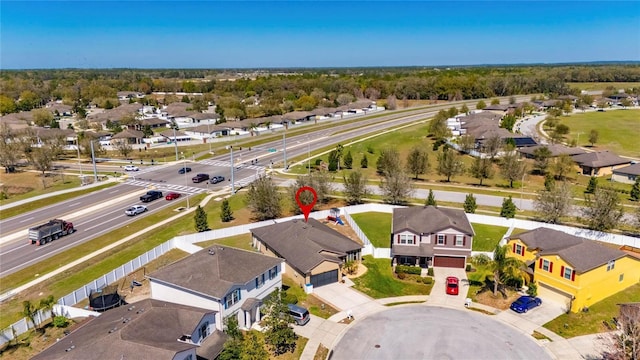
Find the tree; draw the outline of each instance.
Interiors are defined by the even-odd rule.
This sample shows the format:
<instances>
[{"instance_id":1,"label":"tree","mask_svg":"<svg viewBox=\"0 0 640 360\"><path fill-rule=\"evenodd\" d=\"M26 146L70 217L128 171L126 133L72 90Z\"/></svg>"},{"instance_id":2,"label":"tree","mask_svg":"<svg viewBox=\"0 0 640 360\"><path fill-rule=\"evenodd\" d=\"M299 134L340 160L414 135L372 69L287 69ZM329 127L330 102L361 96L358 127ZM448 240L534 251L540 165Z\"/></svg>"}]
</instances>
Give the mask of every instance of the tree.
<instances>
[{"instance_id":1,"label":"tree","mask_svg":"<svg viewBox=\"0 0 640 360\"><path fill-rule=\"evenodd\" d=\"M0 165L4 167L6 173L14 172L21 155L20 147L20 143L14 130L6 123L2 123L0 126Z\"/></svg>"},{"instance_id":2,"label":"tree","mask_svg":"<svg viewBox=\"0 0 640 360\"><path fill-rule=\"evenodd\" d=\"M481 110L485 108L486 108L487 105L486 104L483 100L480 100L476 105L476 109Z\"/></svg>"},{"instance_id":3,"label":"tree","mask_svg":"<svg viewBox=\"0 0 640 360\"><path fill-rule=\"evenodd\" d=\"M432 206L437 207L437 203L432 189L430 189L429 192L428 196L425 203L425 206Z\"/></svg>"},{"instance_id":4,"label":"tree","mask_svg":"<svg viewBox=\"0 0 640 360\"><path fill-rule=\"evenodd\" d=\"M640 359L640 306L636 303L624 303L619 305L619 313L616 319L619 326L619 331L611 332L609 336L611 341L609 348L604 351L602 355L604 360L636 360Z\"/></svg>"},{"instance_id":5,"label":"tree","mask_svg":"<svg viewBox=\"0 0 640 360\"><path fill-rule=\"evenodd\" d=\"M54 120L54 116L49 110L42 108L40 109L36 109L31 111L33 117L33 121L36 126L42 127L50 125L53 120Z\"/></svg>"},{"instance_id":6,"label":"tree","mask_svg":"<svg viewBox=\"0 0 640 360\"><path fill-rule=\"evenodd\" d=\"M221 210L220 217L222 222L229 222L233 220L234 219L232 210L231 209L228 199L224 199L221 204Z\"/></svg>"},{"instance_id":7,"label":"tree","mask_svg":"<svg viewBox=\"0 0 640 360\"><path fill-rule=\"evenodd\" d=\"M495 98L491 100L491 105L496 105L500 104L500 100L496 98Z\"/></svg>"},{"instance_id":8,"label":"tree","mask_svg":"<svg viewBox=\"0 0 640 360\"><path fill-rule=\"evenodd\" d=\"M596 129L592 129L589 134L589 136L588 140L591 145L592 148L598 140L599 138L599 133Z\"/></svg>"},{"instance_id":9,"label":"tree","mask_svg":"<svg viewBox=\"0 0 640 360\"><path fill-rule=\"evenodd\" d=\"M516 213L516 206L512 199L512 196L507 197L509 198L504 198L503 201L501 210L500 215L501 217L510 218L514 218Z\"/></svg>"},{"instance_id":10,"label":"tree","mask_svg":"<svg viewBox=\"0 0 640 360\"><path fill-rule=\"evenodd\" d=\"M264 305L262 309L264 313L265 335L266 342L276 356L283 354L289 351L293 352L295 349L297 336L289 325L295 321L289 313L288 307L283 298L285 294L277 287L264 301Z\"/></svg>"},{"instance_id":11,"label":"tree","mask_svg":"<svg viewBox=\"0 0 640 360\"><path fill-rule=\"evenodd\" d=\"M470 193L466 195L464 205L464 211L467 213L475 213L477 206L476 200L472 193Z\"/></svg>"},{"instance_id":12,"label":"tree","mask_svg":"<svg viewBox=\"0 0 640 360\"><path fill-rule=\"evenodd\" d=\"M563 182L560 186L555 186L547 190L541 190L538 194L536 199L534 202L534 208L536 209L538 218L545 222L552 223L556 223L563 217L568 215L572 205L572 194L569 185Z\"/></svg>"},{"instance_id":13,"label":"tree","mask_svg":"<svg viewBox=\"0 0 640 360\"><path fill-rule=\"evenodd\" d=\"M395 95L389 95L387 98L386 104L386 108L390 110L394 110L397 109L397 99Z\"/></svg>"},{"instance_id":14,"label":"tree","mask_svg":"<svg viewBox=\"0 0 640 360\"><path fill-rule=\"evenodd\" d=\"M385 172L380 184L380 188L382 191L383 198L385 202L394 205L398 205L406 203L406 199L411 195L413 189L409 178L404 171L400 170L395 171Z\"/></svg>"},{"instance_id":15,"label":"tree","mask_svg":"<svg viewBox=\"0 0 640 360\"><path fill-rule=\"evenodd\" d=\"M13 113L17 111L17 107L13 99L5 95L0 95L0 114L6 114Z\"/></svg>"},{"instance_id":16,"label":"tree","mask_svg":"<svg viewBox=\"0 0 640 360\"><path fill-rule=\"evenodd\" d=\"M620 103L625 109L633 104L632 103L628 98L625 98L621 100Z\"/></svg>"},{"instance_id":17,"label":"tree","mask_svg":"<svg viewBox=\"0 0 640 360\"><path fill-rule=\"evenodd\" d=\"M254 218L260 221L278 218L282 212L280 201L281 198L277 188L269 177L265 176L259 176L251 185L248 191L246 199L246 203L253 214Z\"/></svg>"},{"instance_id":18,"label":"tree","mask_svg":"<svg viewBox=\"0 0 640 360\"><path fill-rule=\"evenodd\" d=\"M120 139L117 141L115 141L115 147L118 152L125 158L127 158L129 154L133 153L133 148L131 144L129 143L128 139Z\"/></svg>"},{"instance_id":19,"label":"tree","mask_svg":"<svg viewBox=\"0 0 640 360\"><path fill-rule=\"evenodd\" d=\"M585 195L585 207L583 207L582 212L589 228L593 230L602 231L606 231L616 227L623 214L623 208L615 190L603 188L596 188L595 192L591 195L589 194Z\"/></svg>"},{"instance_id":20,"label":"tree","mask_svg":"<svg viewBox=\"0 0 640 360\"><path fill-rule=\"evenodd\" d=\"M429 134L433 136L436 139L442 139L446 138L450 136L451 132L447 125L447 120L449 117L449 113L444 110L440 110L436 115L431 121L429 125Z\"/></svg>"},{"instance_id":21,"label":"tree","mask_svg":"<svg viewBox=\"0 0 640 360\"><path fill-rule=\"evenodd\" d=\"M144 125L143 130L143 135L148 138L153 136L154 134L154 133L150 125L146 124L148 125Z\"/></svg>"},{"instance_id":22,"label":"tree","mask_svg":"<svg viewBox=\"0 0 640 360\"><path fill-rule=\"evenodd\" d=\"M241 358L242 354L245 350L243 344L244 337L241 331L239 330L238 325L237 315L234 314L229 316L224 319L225 327L226 327L225 332L229 338L225 341L223 349L221 353L218 358L220 360L236 360Z\"/></svg>"},{"instance_id":23,"label":"tree","mask_svg":"<svg viewBox=\"0 0 640 360\"><path fill-rule=\"evenodd\" d=\"M508 114L510 115L505 115L501 121L500 122L500 127L505 129L511 132L513 132L513 128L516 122L516 117L513 115Z\"/></svg>"},{"instance_id":24,"label":"tree","mask_svg":"<svg viewBox=\"0 0 640 360\"><path fill-rule=\"evenodd\" d=\"M463 104L460 110L460 113L464 114L468 114L470 110L469 109L467 105L465 104Z\"/></svg>"},{"instance_id":25,"label":"tree","mask_svg":"<svg viewBox=\"0 0 640 360\"><path fill-rule=\"evenodd\" d=\"M451 178L464 172L464 165L459 156L456 152L446 147L444 147L442 152L438 153L438 168L437 170L439 175L446 176L448 181L449 183Z\"/></svg>"},{"instance_id":26,"label":"tree","mask_svg":"<svg viewBox=\"0 0 640 360\"><path fill-rule=\"evenodd\" d=\"M194 217L195 223L195 228L197 232L201 232L208 231L209 229L207 217L207 215L203 208L199 205L196 209Z\"/></svg>"},{"instance_id":27,"label":"tree","mask_svg":"<svg viewBox=\"0 0 640 360\"><path fill-rule=\"evenodd\" d=\"M514 151L508 151L505 155L501 160L500 169L501 175L504 179L509 181L511 188L513 188L513 182L516 180L522 179L527 170L525 162L519 161L517 153Z\"/></svg>"},{"instance_id":28,"label":"tree","mask_svg":"<svg viewBox=\"0 0 640 360\"><path fill-rule=\"evenodd\" d=\"M497 244L494 250L493 259L489 259L487 264L492 274L493 291L494 297L500 289L501 293L506 285L509 281L515 280L519 282L523 282L527 279L527 275L524 269L526 269L526 264L517 258L508 256L507 255L510 250L508 245L503 245Z\"/></svg>"},{"instance_id":29,"label":"tree","mask_svg":"<svg viewBox=\"0 0 640 360\"><path fill-rule=\"evenodd\" d=\"M360 163L362 169L363 168L367 168L368 166L368 161L367 156L368 155L364 154L362 159Z\"/></svg>"},{"instance_id":30,"label":"tree","mask_svg":"<svg viewBox=\"0 0 640 360\"><path fill-rule=\"evenodd\" d=\"M265 348L265 344L261 337L258 336L255 331L250 331L244 339L242 348L243 350L240 355L239 360L269 360L269 355ZM293 345L291 352L295 349L295 341Z\"/></svg>"},{"instance_id":31,"label":"tree","mask_svg":"<svg viewBox=\"0 0 640 360\"><path fill-rule=\"evenodd\" d=\"M493 165L490 159L479 157L475 157L473 163L469 170L470 174L475 178L480 180L479 185L482 185L484 179L489 179L493 177L494 173Z\"/></svg>"},{"instance_id":32,"label":"tree","mask_svg":"<svg viewBox=\"0 0 640 360\"><path fill-rule=\"evenodd\" d=\"M363 199L368 195L368 190L366 186L367 180L361 172L357 170L350 172L348 176L343 175L344 187L344 191L346 198L347 203L350 205L360 204L363 203Z\"/></svg>"},{"instance_id":33,"label":"tree","mask_svg":"<svg viewBox=\"0 0 640 360\"><path fill-rule=\"evenodd\" d=\"M597 183L598 181L596 177L595 176L591 176L589 182L585 191L585 193L593 194L595 191L597 187Z\"/></svg>"},{"instance_id":34,"label":"tree","mask_svg":"<svg viewBox=\"0 0 640 360\"><path fill-rule=\"evenodd\" d=\"M298 176L296 180L289 188L289 194L291 209L294 213L298 214L302 213L296 201L296 194L299 189L306 186L310 186L316 191L317 201L312 210L316 210L321 204L326 204L329 200L329 195L333 190L331 186L331 176L326 172L323 171L319 172L315 172L308 175ZM310 191L305 191L300 194L300 201L305 204L311 204L313 201L313 195Z\"/></svg>"},{"instance_id":35,"label":"tree","mask_svg":"<svg viewBox=\"0 0 640 360\"><path fill-rule=\"evenodd\" d=\"M544 186L547 191L551 191L551 189L555 187L555 180L553 175L549 173L548 172L545 176L544 182Z\"/></svg>"},{"instance_id":36,"label":"tree","mask_svg":"<svg viewBox=\"0 0 640 360\"><path fill-rule=\"evenodd\" d=\"M469 153L476 148L476 140L474 136L469 134L466 134L461 136L458 139L458 145L460 146L460 150L464 152Z\"/></svg>"},{"instance_id":37,"label":"tree","mask_svg":"<svg viewBox=\"0 0 640 360\"><path fill-rule=\"evenodd\" d=\"M630 197L632 201L639 201L640 199L640 176L636 176L635 182L634 183L631 189L630 193Z\"/></svg>"},{"instance_id":38,"label":"tree","mask_svg":"<svg viewBox=\"0 0 640 360\"><path fill-rule=\"evenodd\" d=\"M483 144L484 150L484 152L489 155L490 159L493 161L502 147L503 147L503 142L499 135L497 135L489 137Z\"/></svg>"},{"instance_id":39,"label":"tree","mask_svg":"<svg viewBox=\"0 0 640 360\"><path fill-rule=\"evenodd\" d=\"M386 148L381 151L381 154L376 163L377 172L380 176L391 172L397 172L402 168L400 159L398 151L394 148Z\"/></svg>"},{"instance_id":40,"label":"tree","mask_svg":"<svg viewBox=\"0 0 640 360\"><path fill-rule=\"evenodd\" d=\"M50 295L40 300L39 305L39 309L41 309L47 312L51 312L51 316L53 319L56 315L53 309L56 304L56 301L53 295Z\"/></svg>"},{"instance_id":41,"label":"tree","mask_svg":"<svg viewBox=\"0 0 640 360\"><path fill-rule=\"evenodd\" d=\"M348 151L344 157L343 162L345 168L348 169L352 169L353 162L353 158L351 152L352 151Z\"/></svg>"},{"instance_id":42,"label":"tree","mask_svg":"<svg viewBox=\"0 0 640 360\"><path fill-rule=\"evenodd\" d=\"M427 152L423 150L419 147L414 147L410 152L407 157L407 172L414 175L414 179L418 179L420 174L424 174L428 170L429 166L428 160L428 156Z\"/></svg>"},{"instance_id":43,"label":"tree","mask_svg":"<svg viewBox=\"0 0 640 360\"><path fill-rule=\"evenodd\" d=\"M27 318L33 325L35 329L38 329L38 326L35 321L35 318L37 314L39 309L37 308L35 304L34 304L28 300L24 300L22 304L23 304L23 308L21 314L23 316Z\"/></svg>"},{"instance_id":44,"label":"tree","mask_svg":"<svg viewBox=\"0 0 640 360\"><path fill-rule=\"evenodd\" d=\"M553 163L552 168L556 179L564 180L566 175L571 171L575 164L573 160L569 155L565 154L561 154L561 155L557 157Z\"/></svg>"},{"instance_id":45,"label":"tree","mask_svg":"<svg viewBox=\"0 0 640 360\"><path fill-rule=\"evenodd\" d=\"M534 163L533 167L535 172L542 175L546 173L549 166L549 161L552 155L552 153L547 146L543 146L534 150Z\"/></svg>"}]
</instances>

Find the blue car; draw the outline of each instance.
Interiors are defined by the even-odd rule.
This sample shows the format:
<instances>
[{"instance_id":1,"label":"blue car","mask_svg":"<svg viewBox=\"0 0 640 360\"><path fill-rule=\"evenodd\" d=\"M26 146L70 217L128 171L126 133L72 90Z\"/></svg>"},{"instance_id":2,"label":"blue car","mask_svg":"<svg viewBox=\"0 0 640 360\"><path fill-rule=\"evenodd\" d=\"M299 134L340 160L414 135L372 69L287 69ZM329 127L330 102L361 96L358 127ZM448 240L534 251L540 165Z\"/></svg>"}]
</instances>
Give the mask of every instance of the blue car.
<instances>
[{"instance_id":1,"label":"blue car","mask_svg":"<svg viewBox=\"0 0 640 360\"><path fill-rule=\"evenodd\" d=\"M510 305L510 309L518 313L525 313L529 310L538 306L540 306L542 302L540 298L528 296L522 296L519 298Z\"/></svg>"}]
</instances>

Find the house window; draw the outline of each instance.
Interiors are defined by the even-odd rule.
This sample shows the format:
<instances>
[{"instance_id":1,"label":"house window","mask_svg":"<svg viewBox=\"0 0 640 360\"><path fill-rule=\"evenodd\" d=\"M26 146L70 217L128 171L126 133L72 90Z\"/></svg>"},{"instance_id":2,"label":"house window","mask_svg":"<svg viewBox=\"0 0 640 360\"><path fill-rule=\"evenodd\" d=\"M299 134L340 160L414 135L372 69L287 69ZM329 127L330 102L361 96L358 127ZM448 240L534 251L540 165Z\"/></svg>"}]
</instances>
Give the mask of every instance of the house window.
<instances>
[{"instance_id":1,"label":"house window","mask_svg":"<svg viewBox=\"0 0 640 360\"><path fill-rule=\"evenodd\" d=\"M523 246L519 244L515 244L514 249L514 253L521 255L524 255L524 246Z\"/></svg>"},{"instance_id":2,"label":"house window","mask_svg":"<svg viewBox=\"0 0 640 360\"><path fill-rule=\"evenodd\" d=\"M569 268L570 267L565 267L562 275L563 275L564 278L569 280L573 280L572 276L573 272L573 269Z\"/></svg>"},{"instance_id":3,"label":"house window","mask_svg":"<svg viewBox=\"0 0 640 360\"><path fill-rule=\"evenodd\" d=\"M255 287L258 288L262 287L264 285L265 281L265 275L264 273L260 275L255 279Z\"/></svg>"},{"instance_id":4,"label":"house window","mask_svg":"<svg viewBox=\"0 0 640 360\"><path fill-rule=\"evenodd\" d=\"M235 289L233 292L226 296L225 297L225 309L229 308L238 302L241 298L240 293L240 289Z\"/></svg>"},{"instance_id":5,"label":"house window","mask_svg":"<svg viewBox=\"0 0 640 360\"><path fill-rule=\"evenodd\" d=\"M207 322L205 322L200 328L199 330L200 342L202 342L204 338L206 338L209 334L209 323Z\"/></svg>"},{"instance_id":6,"label":"house window","mask_svg":"<svg viewBox=\"0 0 640 360\"><path fill-rule=\"evenodd\" d=\"M545 259L541 259L540 268L545 271L552 272L552 263L549 261Z\"/></svg>"},{"instance_id":7,"label":"house window","mask_svg":"<svg viewBox=\"0 0 640 360\"><path fill-rule=\"evenodd\" d=\"M464 246L464 235L456 235L455 240L455 246Z\"/></svg>"},{"instance_id":8,"label":"house window","mask_svg":"<svg viewBox=\"0 0 640 360\"><path fill-rule=\"evenodd\" d=\"M399 244L415 244L414 239L415 235L411 234L402 234L400 235L399 236Z\"/></svg>"},{"instance_id":9,"label":"house window","mask_svg":"<svg viewBox=\"0 0 640 360\"><path fill-rule=\"evenodd\" d=\"M269 270L269 280L272 280L277 277L278 272L278 268L276 265L275 267Z\"/></svg>"},{"instance_id":10,"label":"house window","mask_svg":"<svg viewBox=\"0 0 640 360\"><path fill-rule=\"evenodd\" d=\"M624 274L620 274L619 277L619 282L622 282L624 279Z\"/></svg>"},{"instance_id":11,"label":"house window","mask_svg":"<svg viewBox=\"0 0 640 360\"><path fill-rule=\"evenodd\" d=\"M443 234L437 234L437 244L440 245L444 245L445 243L445 235Z\"/></svg>"},{"instance_id":12,"label":"house window","mask_svg":"<svg viewBox=\"0 0 640 360\"><path fill-rule=\"evenodd\" d=\"M612 260L607 263L607 271L613 270L615 266L615 260Z\"/></svg>"}]
</instances>

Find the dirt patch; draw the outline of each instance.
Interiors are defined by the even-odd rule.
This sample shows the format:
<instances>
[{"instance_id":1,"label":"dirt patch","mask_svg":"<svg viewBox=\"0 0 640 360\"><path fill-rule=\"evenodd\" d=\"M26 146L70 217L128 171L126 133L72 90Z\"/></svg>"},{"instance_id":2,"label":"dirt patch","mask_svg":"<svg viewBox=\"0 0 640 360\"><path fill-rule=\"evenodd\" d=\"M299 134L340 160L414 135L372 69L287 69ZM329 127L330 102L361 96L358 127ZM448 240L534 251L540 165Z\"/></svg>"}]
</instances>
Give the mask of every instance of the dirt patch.
<instances>
[{"instance_id":1,"label":"dirt patch","mask_svg":"<svg viewBox=\"0 0 640 360\"><path fill-rule=\"evenodd\" d=\"M515 291L507 290L507 295L505 298L499 291L495 297L491 291L484 291L476 295L475 300L479 303L486 305L502 310L508 310L511 303L517 299L517 298L522 295Z\"/></svg>"},{"instance_id":2,"label":"dirt patch","mask_svg":"<svg viewBox=\"0 0 640 360\"><path fill-rule=\"evenodd\" d=\"M339 321L338 323L345 324L349 324L356 320L354 319L356 318L352 317L350 318L345 318Z\"/></svg>"},{"instance_id":3,"label":"dirt patch","mask_svg":"<svg viewBox=\"0 0 640 360\"><path fill-rule=\"evenodd\" d=\"M357 264L357 268L355 273L353 274L346 274L347 278L351 279L359 277L363 275L368 271L367 267L360 262L360 263Z\"/></svg>"}]
</instances>

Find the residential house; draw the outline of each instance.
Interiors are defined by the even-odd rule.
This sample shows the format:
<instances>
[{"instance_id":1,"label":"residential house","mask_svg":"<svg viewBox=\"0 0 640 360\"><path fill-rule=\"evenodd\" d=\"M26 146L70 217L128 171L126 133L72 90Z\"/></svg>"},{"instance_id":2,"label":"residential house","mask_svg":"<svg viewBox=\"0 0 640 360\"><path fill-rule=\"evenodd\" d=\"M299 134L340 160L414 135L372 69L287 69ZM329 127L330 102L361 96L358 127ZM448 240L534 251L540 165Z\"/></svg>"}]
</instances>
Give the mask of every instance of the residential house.
<instances>
[{"instance_id":1,"label":"residential house","mask_svg":"<svg viewBox=\"0 0 640 360\"><path fill-rule=\"evenodd\" d=\"M116 134L111 137L112 143L122 141L124 141L129 144L137 144L142 143L142 139L144 138L144 133L141 131L130 129L124 129L124 130Z\"/></svg>"},{"instance_id":2,"label":"residential house","mask_svg":"<svg viewBox=\"0 0 640 360\"><path fill-rule=\"evenodd\" d=\"M190 115L193 120L197 123L211 123L216 124L219 120L220 119L220 115L216 113L207 113L195 112Z\"/></svg>"},{"instance_id":3,"label":"residential house","mask_svg":"<svg viewBox=\"0 0 640 360\"><path fill-rule=\"evenodd\" d=\"M185 134L197 139L205 139L218 137L225 136L229 135L230 131L230 127L225 124L219 125L207 125L203 124L195 127L185 129L184 132Z\"/></svg>"},{"instance_id":4,"label":"residential house","mask_svg":"<svg viewBox=\"0 0 640 360\"><path fill-rule=\"evenodd\" d=\"M220 246L213 246L197 252L148 275L151 287L151 297L160 301L178 302L184 305L215 310L215 325L218 330L223 331L224 318L237 315L239 328L247 329L260 321L260 309L263 300L276 288L282 285L281 277L285 260L244 250Z\"/></svg>"},{"instance_id":5,"label":"residential house","mask_svg":"<svg viewBox=\"0 0 640 360\"><path fill-rule=\"evenodd\" d=\"M165 128L170 126L170 122L167 120L162 119L155 117L151 117L153 118L146 118L139 120L137 124L134 126L136 131L137 130L141 131L148 125L151 129L158 128Z\"/></svg>"},{"instance_id":6,"label":"residential house","mask_svg":"<svg viewBox=\"0 0 640 360\"><path fill-rule=\"evenodd\" d=\"M192 139L191 136L182 131L171 129L167 129L158 134L160 138L170 142L173 141L189 141ZM161 142L163 141L159 140L157 140Z\"/></svg>"},{"instance_id":7,"label":"residential house","mask_svg":"<svg viewBox=\"0 0 640 360\"><path fill-rule=\"evenodd\" d=\"M128 101L131 99L135 99L144 98L145 94L139 92L127 91L119 91L118 90L117 95L119 101Z\"/></svg>"},{"instance_id":8,"label":"residential house","mask_svg":"<svg viewBox=\"0 0 640 360\"><path fill-rule=\"evenodd\" d=\"M139 359L194 360L199 359L214 360L222 350L226 335L219 328L216 317L217 313L209 309L199 308L151 299L141 301L116 308L103 313L97 317L91 318L75 330L32 358L36 360L79 359Z\"/></svg>"},{"instance_id":9,"label":"residential house","mask_svg":"<svg viewBox=\"0 0 640 360\"><path fill-rule=\"evenodd\" d=\"M522 155L520 156L531 159L535 158L535 154L536 150L540 148L545 147L551 152L551 157L557 157L561 155L567 155L572 156L586 153L586 151L581 148L577 147L569 147L559 144L549 144L545 145L538 145L527 147L523 147L516 150Z\"/></svg>"},{"instance_id":10,"label":"residential house","mask_svg":"<svg viewBox=\"0 0 640 360\"><path fill-rule=\"evenodd\" d=\"M640 175L640 163L634 163L630 165L612 170L612 175L611 180L617 182L631 184L635 183L635 182Z\"/></svg>"},{"instance_id":11,"label":"residential house","mask_svg":"<svg viewBox=\"0 0 640 360\"><path fill-rule=\"evenodd\" d=\"M631 159L623 158L608 151L602 151L600 152L593 152L576 155L572 157L581 169L582 175L595 176L603 176L612 174L613 170L623 167L631 163Z\"/></svg>"},{"instance_id":12,"label":"residential house","mask_svg":"<svg viewBox=\"0 0 640 360\"><path fill-rule=\"evenodd\" d=\"M282 119L289 121L291 123L300 122L304 122L312 120L315 116L313 112L309 111L292 111L294 112L289 112L282 115Z\"/></svg>"},{"instance_id":13,"label":"residential house","mask_svg":"<svg viewBox=\"0 0 640 360\"><path fill-rule=\"evenodd\" d=\"M72 116L72 106L66 105L61 102L50 102L45 105L45 108L50 111L55 115L62 116Z\"/></svg>"},{"instance_id":14,"label":"residential house","mask_svg":"<svg viewBox=\"0 0 640 360\"><path fill-rule=\"evenodd\" d=\"M258 228L252 229L253 247L262 253L283 258L291 271L291 276L299 285L311 284L315 287L337 282L342 279L342 267L346 261L359 261L361 257L361 244L341 234L335 230L317 220L309 218L307 222L297 219Z\"/></svg>"},{"instance_id":15,"label":"residential house","mask_svg":"<svg viewBox=\"0 0 640 360\"><path fill-rule=\"evenodd\" d=\"M508 244L510 251L507 256L515 257L525 262L532 281L538 285L538 293L541 298L557 301L565 304L569 310L576 312L637 283L640 278L640 259L632 256L618 249L593 241L548 228L538 228L509 237Z\"/></svg>"},{"instance_id":16,"label":"residential house","mask_svg":"<svg viewBox=\"0 0 640 360\"><path fill-rule=\"evenodd\" d=\"M33 115L31 111L26 112L12 113L0 116L0 124L5 124L13 130L18 130L28 128L33 122Z\"/></svg>"},{"instance_id":17,"label":"residential house","mask_svg":"<svg viewBox=\"0 0 640 360\"><path fill-rule=\"evenodd\" d=\"M391 239L391 254L394 264L404 264L425 267L437 266L446 267L465 268L467 259L471 257L471 253L474 231L464 211L462 210L426 206L420 207L394 208L393 213Z\"/></svg>"},{"instance_id":18,"label":"residential house","mask_svg":"<svg viewBox=\"0 0 640 360\"><path fill-rule=\"evenodd\" d=\"M140 114L140 110L142 109L142 105L138 103L129 104L123 104L115 108L106 110L102 112L93 114L88 116L87 119L90 123L98 123L102 125L103 129L107 129L106 125L109 121L113 123L118 123L125 117L132 117L137 118Z\"/></svg>"},{"instance_id":19,"label":"residential house","mask_svg":"<svg viewBox=\"0 0 640 360\"><path fill-rule=\"evenodd\" d=\"M510 105L506 104L491 104L493 105L488 105L482 110L485 112L490 112L497 115L501 115L502 116L507 114L510 107Z\"/></svg>"}]
</instances>

